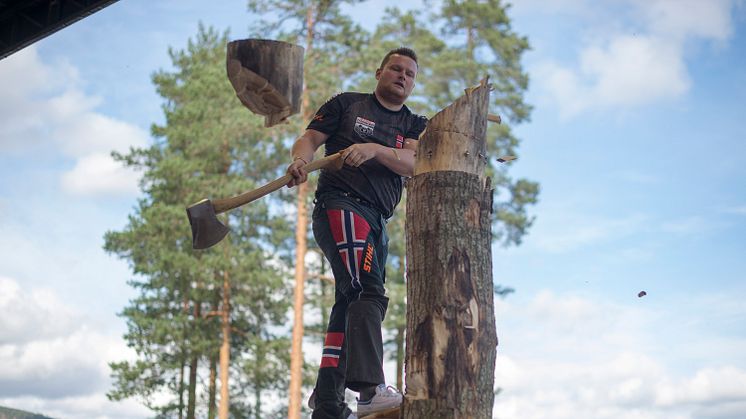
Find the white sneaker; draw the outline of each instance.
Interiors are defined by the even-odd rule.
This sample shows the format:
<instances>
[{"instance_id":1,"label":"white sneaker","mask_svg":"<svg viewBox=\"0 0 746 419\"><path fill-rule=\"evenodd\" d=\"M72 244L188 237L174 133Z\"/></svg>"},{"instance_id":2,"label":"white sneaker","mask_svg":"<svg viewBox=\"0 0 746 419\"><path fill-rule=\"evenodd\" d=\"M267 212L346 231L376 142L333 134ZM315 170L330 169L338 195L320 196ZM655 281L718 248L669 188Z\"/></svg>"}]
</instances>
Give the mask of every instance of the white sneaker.
<instances>
[{"instance_id":1,"label":"white sneaker","mask_svg":"<svg viewBox=\"0 0 746 419\"><path fill-rule=\"evenodd\" d=\"M404 396L394 387L383 384L379 384L375 390L375 395L370 400L366 401L357 400L357 411L358 415L363 416L375 413L384 410L397 407L401 405Z\"/></svg>"},{"instance_id":2,"label":"white sneaker","mask_svg":"<svg viewBox=\"0 0 746 419\"><path fill-rule=\"evenodd\" d=\"M358 417L355 413L351 413L348 417L347 419L358 419Z\"/></svg>"}]
</instances>

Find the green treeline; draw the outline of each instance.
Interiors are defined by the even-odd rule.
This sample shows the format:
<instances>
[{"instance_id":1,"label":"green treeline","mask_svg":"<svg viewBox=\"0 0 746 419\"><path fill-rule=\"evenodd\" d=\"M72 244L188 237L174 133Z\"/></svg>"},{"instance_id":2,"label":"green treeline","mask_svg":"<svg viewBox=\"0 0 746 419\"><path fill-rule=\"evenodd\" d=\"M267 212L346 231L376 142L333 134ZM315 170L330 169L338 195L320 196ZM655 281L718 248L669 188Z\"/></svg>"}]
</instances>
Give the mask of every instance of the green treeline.
<instances>
[{"instance_id":1,"label":"green treeline","mask_svg":"<svg viewBox=\"0 0 746 419\"><path fill-rule=\"evenodd\" d=\"M295 115L289 124L264 129L263 118L252 114L239 103L225 73L225 48L229 34L201 26L184 50L169 50L173 71L157 70L151 78L162 100L165 123L152 126L153 145L114 156L126 165L142 171L141 196L124 229L105 234L105 250L128 261L133 274L129 282L139 293L121 312L129 328L124 338L138 357L111 363L113 386L108 395L113 401L134 397L163 418L217 417L220 394L220 350L224 335L229 337L230 416L234 418L283 418L287 416L295 219L294 190L284 189L220 217L232 232L218 245L206 251L193 251L185 207L205 197L227 197L251 190L282 175L289 161L289 147L308 122ZM372 91L375 81L373 75L386 51L402 45L414 48L419 56L420 70L409 106L416 112L430 117L488 74L494 87L490 112L502 115L503 125L490 124L487 136L490 175L495 187L494 237L501 245L518 245L532 223L526 208L536 202L539 189L534 181L513 178L495 160L500 155L516 155L519 142L510 127L529 120L531 107L522 101L529 80L521 65L521 56L529 47L528 40L512 31L505 4L497 0L443 0L441 10L426 9L406 13L389 8L373 33L365 30L342 13L342 7L359 1L250 0L246 17L262 17L252 30L252 37L279 39L307 46L308 8L315 18L313 48L306 52L304 65L311 109L317 109L329 96L344 90ZM399 366L403 359L404 305L404 201L389 225L391 243L387 280L391 301L385 325L390 353ZM306 297L306 341L320 341L334 293L327 268L310 247ZM316 364L305 367L306 384L311 385Z\"/></svg>"}]
</instances>

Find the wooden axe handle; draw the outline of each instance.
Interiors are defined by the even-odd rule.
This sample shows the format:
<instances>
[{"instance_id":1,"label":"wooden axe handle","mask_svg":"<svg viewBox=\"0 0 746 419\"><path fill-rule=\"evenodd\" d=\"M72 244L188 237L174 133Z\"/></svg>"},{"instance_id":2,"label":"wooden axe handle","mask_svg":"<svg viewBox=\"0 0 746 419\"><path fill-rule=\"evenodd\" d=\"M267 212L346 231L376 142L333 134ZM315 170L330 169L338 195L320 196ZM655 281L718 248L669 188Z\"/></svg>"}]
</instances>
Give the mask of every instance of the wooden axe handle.
<instances>
[{"instance_id":1,"label":"wooden axe handle","mask_svg":"<svg viewBox=\"0 0 746 419\"><path fill-rule=\"evenodd\" d=\"M285 186L292 178L291 174L287 174L258 188L233 197L213 200L212 202L216 215L225 212L254 201ZM335 165L339 168L341 167L341 161L339 152L318 160L315 160L303 166L306 173L309 173L324 168Z\"/></svg>"}]
</instances>

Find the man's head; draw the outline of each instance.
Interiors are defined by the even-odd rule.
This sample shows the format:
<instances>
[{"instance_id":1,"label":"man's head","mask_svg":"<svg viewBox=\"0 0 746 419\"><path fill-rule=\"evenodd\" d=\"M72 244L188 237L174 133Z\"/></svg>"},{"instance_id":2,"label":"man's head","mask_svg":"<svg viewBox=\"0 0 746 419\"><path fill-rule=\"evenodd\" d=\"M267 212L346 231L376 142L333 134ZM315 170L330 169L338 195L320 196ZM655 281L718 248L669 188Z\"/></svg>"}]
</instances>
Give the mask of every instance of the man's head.
<instances>
[{"instance_id":1,"label":"man's head","mask_svg":"<svg viewBox=\"0 0 746 419\"><path fill-rule=\"evenodd\" d=\"M415 83L415 79L418 69L417 57L415 52L409 48L401 47L396 49L389 51L383 59L380 66L376 71L376 80L378 80L375 92L379 99L388 104L397 106L401 106L411 93Z\"/></svg>"}]
</instances>

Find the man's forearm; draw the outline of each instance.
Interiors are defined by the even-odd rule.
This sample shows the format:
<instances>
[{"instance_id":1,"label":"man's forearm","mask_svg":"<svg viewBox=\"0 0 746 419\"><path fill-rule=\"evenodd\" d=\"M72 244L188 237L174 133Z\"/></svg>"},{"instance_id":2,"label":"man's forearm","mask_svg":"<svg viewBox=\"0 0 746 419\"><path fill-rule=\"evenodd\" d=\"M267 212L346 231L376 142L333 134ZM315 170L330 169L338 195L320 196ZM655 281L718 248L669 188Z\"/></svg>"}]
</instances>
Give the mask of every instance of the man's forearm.
<instances>
[{"instance_id":1,"label":"man's forearm","mask_svg":"<svg viewBox=\"0 0 746 419\"><path fill-rule=\"evenodd\" d=\"M306 164L312 161L315 152L325 139L320 137L319 133L309 130L308 130L296 140L291 149L291 155L293 159L302 159Z\"/></svg>"},{"instance_id":2,"label":"man's forearm","mask_svg":"<svg viewBox=\"0 0 746 419\"><path fill-rule=\"evenodd\" d=\"M376 160L387 167L394 172L402 176L410 177L413 176L414 170L414 150L408 149L403 149L381 146L381 148L377 151Z\"/></svg>"}]
</instances>

